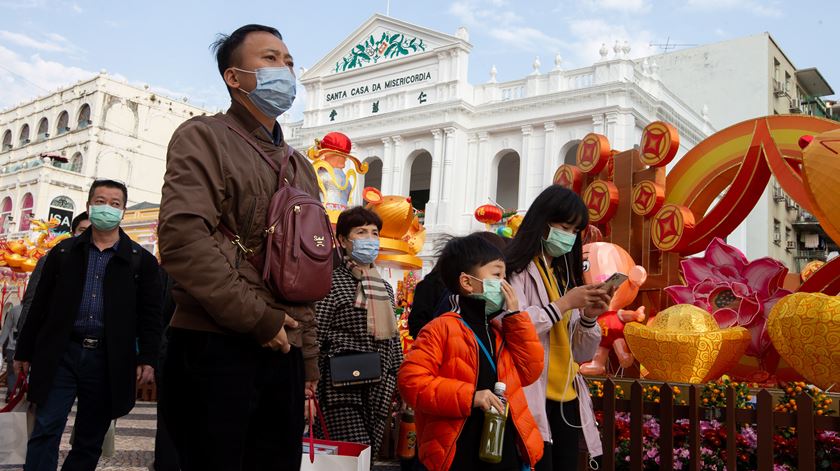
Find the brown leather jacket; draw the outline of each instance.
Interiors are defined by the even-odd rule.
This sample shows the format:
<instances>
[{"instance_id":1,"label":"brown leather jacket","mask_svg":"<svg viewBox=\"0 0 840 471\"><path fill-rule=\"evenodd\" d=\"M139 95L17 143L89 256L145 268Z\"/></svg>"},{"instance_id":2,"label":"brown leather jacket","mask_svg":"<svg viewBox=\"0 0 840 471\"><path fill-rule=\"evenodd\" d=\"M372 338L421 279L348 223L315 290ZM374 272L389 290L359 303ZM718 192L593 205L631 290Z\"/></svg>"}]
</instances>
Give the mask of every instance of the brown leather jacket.
<instances>
[{"instance_id":1,"label":"brown leather jacket","mask_svg":"<svg viewBox=\"0 0 840 471\"><path fill-rule=\"evenodd\" d=\"M305 363L306 380L318 380L316 329L314 304L294 305L274 297L254 267L217 228L222 223L241 237L246 247L260 253L264 247L264 232L269 201L277 188L277 175L251 146L216 118L204 116L190 119L176 130L169 144L160 211L159 240L162 265L175 281L173 295L177 306L170 325L186 329L234 334L250 334L260 344L270 341L280 329L287 314L299 322L299 328L287 330L290 343L302 349ZM280 135L280 145L275 145L272 138L244 106L234 100L226 115L252 136L265 152L279 163L288 148ZM297 170L285 169L288 182L319 199L319 192L315 172L306 157L295 151L293 157Z\"/></svg>"}]
</instances>

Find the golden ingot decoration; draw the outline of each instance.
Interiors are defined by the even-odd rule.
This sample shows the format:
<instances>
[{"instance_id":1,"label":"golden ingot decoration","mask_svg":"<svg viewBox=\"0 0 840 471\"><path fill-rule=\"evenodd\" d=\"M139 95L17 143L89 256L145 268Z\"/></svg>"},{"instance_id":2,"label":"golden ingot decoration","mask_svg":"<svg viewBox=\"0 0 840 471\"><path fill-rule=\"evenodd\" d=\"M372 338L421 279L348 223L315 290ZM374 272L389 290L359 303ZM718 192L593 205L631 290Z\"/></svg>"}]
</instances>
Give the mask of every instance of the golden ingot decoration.
<instances>
[{"instance_id":1,"label":"golden ingot decoration","mask_svg":"<svg viewBox=\"0 0 840 471\"><path fill-rule=\"evenodd\" d=\"M820 293L795 293L781 299L771 310L767 324L768 333L775 347L783 359L810 382L823 389L840 382L840 310L840 297L830 296Z\"/></svg>"},{"instance_id":2,"label":"golden ingot decoration","mask_svg":"<svg viewBox=\"0 0 840 471\"><path fill-rule=\"evenodd\" d=\"M742 357L750 341L751 337L747 329L740 327L721 329L711 314L696 306L685 304L679 304L662 311L646 325L633 322L626 324L624 331L625 338L633 354L648 371L648 378L662 381L701 384L718 378L723 374Z\"/></svg>"}]
</instances>

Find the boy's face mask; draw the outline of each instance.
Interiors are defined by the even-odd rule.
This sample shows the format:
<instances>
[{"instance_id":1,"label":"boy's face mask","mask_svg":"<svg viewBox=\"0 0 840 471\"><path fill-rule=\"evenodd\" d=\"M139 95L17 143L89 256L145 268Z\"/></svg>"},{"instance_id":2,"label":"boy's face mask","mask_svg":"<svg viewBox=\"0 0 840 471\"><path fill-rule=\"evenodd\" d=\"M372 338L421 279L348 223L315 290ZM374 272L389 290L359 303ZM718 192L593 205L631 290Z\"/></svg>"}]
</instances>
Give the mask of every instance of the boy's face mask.
<instances>
[{"instance_id":1,"label":"boy's face mask","mask_svg":"<svg viewBox=\"0 0 840 471\"><path fill-rule=\"evenodd\" d=\"M466 276L482 283L483 287L483 293L473 293L467 296L485 301L485 315L496 313L504 308L505 300L501 285L502 279L490 278L482 280L467 274L465 274Z\"/></svg>"}]
</instances>

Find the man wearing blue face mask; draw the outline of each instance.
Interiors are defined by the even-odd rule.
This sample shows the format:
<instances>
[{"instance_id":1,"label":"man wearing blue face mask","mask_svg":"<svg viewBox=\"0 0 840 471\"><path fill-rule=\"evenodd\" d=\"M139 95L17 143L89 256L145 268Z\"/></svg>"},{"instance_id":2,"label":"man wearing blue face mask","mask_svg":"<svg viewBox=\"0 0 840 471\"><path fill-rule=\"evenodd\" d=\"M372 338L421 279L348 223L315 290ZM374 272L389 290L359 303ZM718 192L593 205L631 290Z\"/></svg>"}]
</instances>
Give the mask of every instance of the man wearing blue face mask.
<instances>
[{"instance_id":1,"label":"man wearing blue face mask","mask_svg":"<svg viewBox=\"0 0 840 471\"><path fill-rule=\"evenodd\" d=\"M162 414L175 445L182 470L292 470L301 467L304 395L314 395L319 376L314 304L291 303L274 294L263 280L262 271L256 267L264 256L267 213L278 186L278 176L263 156L282 169L286 181L318 200L319 194L316 175L308 159L288 146L276 118L290 109L296 94L293 60L277 29L260 25L246 25L227 35L221 35L213 45L220 73L231 96L231 105L227 113L191 118L174 133L169 146L161 204L159 238L162 265L174 281L172 293L176 306L170 325L168 350L163 369Z\"/></svg>"},{"instance_id":2,"label":"man wearing blue face mask","mask_svg":"<svg viewBox=\"0 0 840 471\"><path fill-rule=\"evenodd\" d=\"M73 446L63 465L64 470L95 470L101 453L103 441L111 421L128 413L135 406L136 384L153 382L161 331L160 283L156 258L129 238L119 227L127 201L127 189L124 184L111 180L96 180L90 189L88 207L91 228L78 236L64 241L51 250L44 267L29 313L18 339L15 367L23 375L29 374L29 400L37 405L35 425L28 443L25 471L56 470L59 446L72 405L78 397Z\"/></svg>"}]
</instances>

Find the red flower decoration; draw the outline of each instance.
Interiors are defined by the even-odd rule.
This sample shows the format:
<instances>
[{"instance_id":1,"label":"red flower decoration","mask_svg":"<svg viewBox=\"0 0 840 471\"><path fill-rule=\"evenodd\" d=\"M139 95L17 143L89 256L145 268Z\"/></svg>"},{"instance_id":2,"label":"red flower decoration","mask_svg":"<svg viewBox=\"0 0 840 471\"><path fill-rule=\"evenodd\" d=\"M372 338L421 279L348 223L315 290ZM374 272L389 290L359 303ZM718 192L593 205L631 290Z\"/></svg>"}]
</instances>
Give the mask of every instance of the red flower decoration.
<instances>
[{"instance_id":1,"label":"red flower decoration","mask_svg":"<svg viewBox=\"0 0 840 471\"><path fill-rule=\"evenodd\" d=\"M746 327L753 337L745 354L761 358L773 347L766 326L767 316L777 301L792 292L781 287L788 270L780 261L769 258L762 258L751 262L736 248L726 244L722 239L715 238L706 249L704 256L685 259L680 263L687 286L671 286L664 289L677 304L692 304L710 312L722 328L737 326Z\"/></svg>"}]
</instances>

